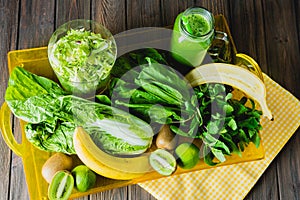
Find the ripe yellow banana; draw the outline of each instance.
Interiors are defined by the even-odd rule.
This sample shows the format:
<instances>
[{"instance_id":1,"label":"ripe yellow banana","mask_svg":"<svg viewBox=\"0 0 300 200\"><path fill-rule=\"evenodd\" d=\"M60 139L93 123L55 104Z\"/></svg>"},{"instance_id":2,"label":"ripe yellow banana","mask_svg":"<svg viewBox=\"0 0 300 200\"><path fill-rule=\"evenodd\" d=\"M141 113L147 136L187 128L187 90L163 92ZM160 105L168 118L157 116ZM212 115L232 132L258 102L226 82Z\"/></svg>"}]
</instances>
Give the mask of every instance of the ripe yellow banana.
<instances>
[{"instance_id":1,"label":"ripe yellow banana","mask_svg":"<svg viewBox=\"0 0 300 200\"><path fill-rule=\"evenodd\" d=\"M73 140L74 146L76 153L82 162L88 167L100 175L110 178L115 179L123 180L127 180L139 177L143 175L147 172L152 171L152 167L150 166L148 158L148 154L137 157L127 158L117 157L110 155L98 148L89 135L82 127L77 127L74 133Z\"/></svg>"},{"instance_id":2,"label":"ripe yellow banana","mask_svg":"<svg viewBox=\"0 0 300 200\"><path fill-rule=\"evenodd\" d=\"M202 84L209 83L222 83L233 87L242 91L251 98L259 103L262 110L264 116L271 120L273 118L272 114L267 105L266 98L266 89L264 84L261 79L259 79L256 75L245 69L236 65L221 63L211 63L209 64L202 65L194 69L186 75L186 79L188 80L192 87Z\"/></svg>"}]
</instances>

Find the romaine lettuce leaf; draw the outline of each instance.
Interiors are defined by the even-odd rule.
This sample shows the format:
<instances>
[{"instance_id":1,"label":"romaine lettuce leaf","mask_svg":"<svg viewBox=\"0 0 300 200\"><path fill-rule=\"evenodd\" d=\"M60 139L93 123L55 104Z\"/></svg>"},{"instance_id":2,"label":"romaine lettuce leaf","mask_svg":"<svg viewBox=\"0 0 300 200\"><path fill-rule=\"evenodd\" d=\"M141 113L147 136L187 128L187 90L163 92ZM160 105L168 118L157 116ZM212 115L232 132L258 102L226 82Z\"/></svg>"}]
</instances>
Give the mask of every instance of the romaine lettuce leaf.
<instances>
[{"instance_id":1,"label":"romaine lettuce leaf","mask_svg":"<svg viewBox=\"0 0 300 200\"><path fill-rule=\"evenodd\" d=\"M54 81L34 75L21 68L18 67L14 69L10 78L5 98L13 114L24 121L28 122L25 128L26 137L30 142L38 148L43 150L71 154L75 153L73 145L73 134L76 126L82 126L94 137L95 143L99 144L102 149L110 153L127 154L129 155L145 152L152 143L153 132L151 128L147 123L136 117L126 112L107 105L94 102L78 97L71 95L67 95Z\"/></svg>"}]
</instances>

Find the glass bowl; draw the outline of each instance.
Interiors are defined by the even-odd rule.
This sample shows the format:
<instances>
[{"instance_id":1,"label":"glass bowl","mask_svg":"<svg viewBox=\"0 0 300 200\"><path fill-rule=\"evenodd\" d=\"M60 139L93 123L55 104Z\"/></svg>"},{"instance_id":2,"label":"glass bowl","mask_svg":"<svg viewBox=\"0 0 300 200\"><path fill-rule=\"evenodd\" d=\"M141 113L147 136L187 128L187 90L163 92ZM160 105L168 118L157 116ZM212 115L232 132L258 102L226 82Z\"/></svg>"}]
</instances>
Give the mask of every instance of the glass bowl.
<instances>
[{"instance_id":1,"label":"glass bowl","mask_svg":"<svg viewBox=\"0 0 300 200\"><path fill-rule=\"evenodd\" d=\"M77 19L79 20L73 20L66 23L57 28L50 38L48 45L48 58L51 66L63 88L67 91L78 96L90 96L105 88L110 78L110 72L116 59L117 53L116 43L114 38L109 30L95 21L91 20Z\"/></svg>"}]
</instances>

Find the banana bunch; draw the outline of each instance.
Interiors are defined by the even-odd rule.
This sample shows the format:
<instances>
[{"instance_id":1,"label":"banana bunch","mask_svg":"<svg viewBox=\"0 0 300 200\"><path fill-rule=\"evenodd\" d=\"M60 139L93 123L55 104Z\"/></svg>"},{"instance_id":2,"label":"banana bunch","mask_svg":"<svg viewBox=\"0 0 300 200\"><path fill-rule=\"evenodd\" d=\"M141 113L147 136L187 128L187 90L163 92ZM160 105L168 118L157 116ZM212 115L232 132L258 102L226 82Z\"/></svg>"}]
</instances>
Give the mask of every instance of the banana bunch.
<instances>
[{"instance_id":1,"label":"banana bunch","mask_svg":"<svg viewBox=\"0 0 300 200\"><path fill-rule=\"evenodd\" d=\"M207 83L222 83L233 87L243 92L251 98L259 103L262 110L264 116L271 120L273 117L271 112L267 105L266 98L266 89L264 84L260 78L246 69L236 65L220 63L212 63L203 65L194 69L187 74L185 78L188 80L192 87Z\"/></svg>"},{"instance_id":2,"label":"banana bunch","mask_svg":"<svg viewBox=\"0 0 300 200\"><path fill-rule=\"evenodd\" d=\"M133 157L121 157L113 156L101 150L93 141L87 132L81 127L77 127L74 133L73 140L74 146L76 153L79 158L85 165L98 174L108 178L122 180L128 180L132 179L137 178L144 175L144 174L153 170L149 163L149 154L145 153L139 156Z\"/></svg>"}]
</instances>

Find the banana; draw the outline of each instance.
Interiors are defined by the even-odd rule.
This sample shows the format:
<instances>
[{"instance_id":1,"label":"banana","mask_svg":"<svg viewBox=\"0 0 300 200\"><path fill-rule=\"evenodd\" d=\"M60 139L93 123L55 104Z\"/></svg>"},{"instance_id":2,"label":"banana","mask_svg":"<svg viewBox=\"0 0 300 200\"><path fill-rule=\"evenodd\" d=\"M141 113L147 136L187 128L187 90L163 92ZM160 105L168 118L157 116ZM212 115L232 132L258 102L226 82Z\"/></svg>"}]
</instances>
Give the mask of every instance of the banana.
<instances>
[{"instance_id":1,"label":"banana","mask_svg":"<svg viewBox=\"0 0 300 200\"><path fill-rule=\"evenodd\" d=\"M140 177L141 176L145 174L143 173L128 173L116 170L111 168L107 166L102 163L91 154L87 147L84 145L82 143L78 137L79 136L78 131L75 131L73 138L74 147L78 157L85 165L98 174L105 177L113 179L122 180L129 180Z\"/></svg>"},{"instance_id":2,"label":"banana","mask_svg":"<svg viewBox=\"0 0 300 200\"><path fill-rule=\"evenodd\" d=\"M271 120L274 119L271 112L267 105L266 98L266 89L264 84L261 79L259 79L256 75L245 69L236 65L221 63L211 63L209 64L202 65L194 69L187 74L185 78L188 80L192 87L199 86L197 85L208 83L222 83L233 87L240 90L253 99L257 101L260 105L264 116Z\"/></svg>"},{"instance_id":3,"label":"banana","mask_svg":"<svg viewBox=\"0 0 300 200\"><path fill-rule=\"evenodd\" d=\"M100 162L94 159L94 157L90 156L86 156L87 150L86 152L86 148L83 147L79 145L79 146L75 148L78 156L79 158L85 165L96 173L102 176L113 179L122 180L129 180L140 177L141 176L145 174L131 173L121 172L114 169L108 167L104 165Z\"/></svg>"},{"instance_id":4,"label":"banana","mask_svg":"<svg viewBox=\"0 0 300 200\"><path fill-rule=\"evenodd\" d=\"M74 133L73 140L75 151L79 158L84 164L97 173L108 178L123 180L127 180L139 177L152 170L152 168L149 163L149 158L148 154L143 155L138 157L126 158L112 156L103 151L99 148L96 145L92 140L88 133L81 127L77 127Z\"/></svg>"}]
</instances>

